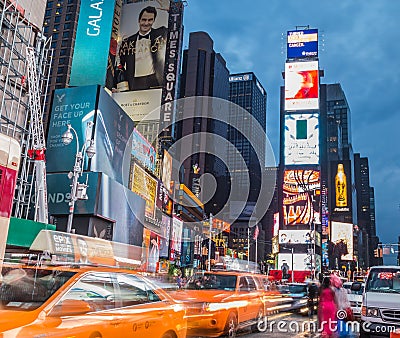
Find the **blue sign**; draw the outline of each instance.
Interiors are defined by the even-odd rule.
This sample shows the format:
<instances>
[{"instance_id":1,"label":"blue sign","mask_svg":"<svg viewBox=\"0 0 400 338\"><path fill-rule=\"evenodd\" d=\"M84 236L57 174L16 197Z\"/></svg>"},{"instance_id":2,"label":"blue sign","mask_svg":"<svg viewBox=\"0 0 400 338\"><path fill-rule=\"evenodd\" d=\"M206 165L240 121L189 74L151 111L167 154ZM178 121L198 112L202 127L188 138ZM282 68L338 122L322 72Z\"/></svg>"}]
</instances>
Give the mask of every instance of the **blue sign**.
<instances>
[{"instance_id":1,"label":"blue sign","mask_svg":"<svg viewBox=\"0 0 400 338\"><path fill-rule=\"evenodd\" d=\"M55 90L54 95L48 129L47 138L46 163L46 168L47 172L68 172L73 168L77 151L77 144L81 149L87 136L91 136L89 129L86 135L87 122L94 121L95 113L95 106L98 86L87 86L85 87L80 87L60 89ZM78 140L76 139L76 135L73 133L74 138L69 145L65 145L62 140L63 133L67 131L68 123L77 132ZM84 170L88 170L87 163L87 158L85 155L85 161Z\"/></svg>"},{"instance_id":2,"label":"blue sign","mask_svg":"<svg viewBox=\"0 0 400 338\"><path fill-rule=\"evenodd\" d=\"M71 86L77 86L98 84L103 85L105 84L108 59L111 35L114 13L115 0L107 0L95 2L88 0L81 0L80 9L74 51L71 68L70 83Z\"/></svg>"},{"instance_id":3,"label":"blue sign","mask_svg":"<svg viewBox=\"0 0 400 338\"><path fill-rule=\"evenodd\" d=\"M309 29L305 30L287 31L287 59L308 58L314 58L318 57L318 29Z\"/></svg>"}]
</instances>

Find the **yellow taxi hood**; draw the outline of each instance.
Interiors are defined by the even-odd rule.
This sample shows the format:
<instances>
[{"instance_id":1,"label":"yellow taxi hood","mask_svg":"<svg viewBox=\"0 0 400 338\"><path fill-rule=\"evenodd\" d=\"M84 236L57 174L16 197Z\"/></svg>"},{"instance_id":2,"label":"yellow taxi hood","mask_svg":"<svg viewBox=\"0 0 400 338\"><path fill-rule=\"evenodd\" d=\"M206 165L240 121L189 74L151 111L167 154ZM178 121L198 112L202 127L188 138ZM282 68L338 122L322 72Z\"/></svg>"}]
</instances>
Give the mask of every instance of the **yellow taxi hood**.
<instances>
[{"instance_id":1,"label":"yellow taxi hood","mask_svg":"<svg viewBox=\"0 0 400 338\"><path fill-rule=\"evenodd\" d=\"M176 290L178 291L167 292L171 297L181 302L222 302L227 300L236 293L232 291L228 292L221 290Z\"/></svg>"},{"instance_id":2,"label":"yellow taxi hood","mask_svg":"<svg viewBox=\"0 0 400 338\"><path fill-rule=\"evenodd\" d=\"M0 309L0 333L4 333L6 331L17 328L22 328L22 327L32 323L33 321L37 320L38 315L38 311L24 311L6 310Z\"/></svg>"}]
</instances>

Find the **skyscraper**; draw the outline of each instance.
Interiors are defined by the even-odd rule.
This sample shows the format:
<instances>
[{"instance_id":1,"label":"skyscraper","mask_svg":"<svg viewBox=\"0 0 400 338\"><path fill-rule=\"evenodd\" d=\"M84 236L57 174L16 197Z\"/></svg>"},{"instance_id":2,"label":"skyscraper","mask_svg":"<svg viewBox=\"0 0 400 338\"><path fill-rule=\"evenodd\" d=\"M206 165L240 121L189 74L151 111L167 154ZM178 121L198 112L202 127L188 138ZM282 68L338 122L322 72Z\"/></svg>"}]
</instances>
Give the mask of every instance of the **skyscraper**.
<instances>
[{"instance_id":1,"label":"skyscraper","mask_svg":"<svg viewBox=\"0 0 400 338\"><path fill-rule=\"evenodd\" d=\"M239 234L246 234L248 226L248 222L258 198L263 174L265 169L265 146L267 93L253 72L247 73L230 74L229 79L230 91L229 96L229 100L246 110L254 119L254 121L245 115L235 113L235 108L232 107L229 118L230 124L228 128L228 139L235 146L236 150L240 153L241 157L236 156L232 148L228 154L228 165L234 176L234 184L238 185L240 190L244 191L248 190L247 175L249 176L250 182L250 189L246 207L232 227L233 230L231 238L232 248L240 252L243 251L244 242L240 241ZM247 168L242 171L239 161L244 160ZM237 125L241 125L241 132L233 127L233 122ZM258 257L264 257L263 250L258 250ZM252 140L247 139L242 132L252 136ZM255 250L250 250L250 257L254 258ZM262 129L255 127L255 120L259 123ZM230 208L235 208L235 205L231 205ZM262 130L265 134L259 134Z\"/></svg>"},{"instance_id":2,"label":"skyscraper","mask_svg":"<svg viewBox=\"0 0 400 338\"><path fill-rule=\"evenodd\" d=\"M195 183L198 176L205 173L212 173L217 182L219 188L213 198L206 205L206 213L216 213L222 206L225 193L221 186L226 185L226 166L218 157L214 155L217 151L215 142L208 142L205 134L201 136L200 133L215 134L227 139L227 125L213 118L214 114L208 105L196 105L195 112L189 109L179 113L180 125L177 129L177 140L187 136L192 135L185 142L192 155L183 162L183 181L199 198L201 191ZM192 32L189 36L189 48L183 52L183 64L180 91L180 98L195 97L214 97L227 100L229 95L229 85L228 81L229 71L222 55L214 51L212 38L205 32ZM208 153L200 150L208 148ZM188 119L187 116L195 116Z\"/></svg>"}]
</instances>

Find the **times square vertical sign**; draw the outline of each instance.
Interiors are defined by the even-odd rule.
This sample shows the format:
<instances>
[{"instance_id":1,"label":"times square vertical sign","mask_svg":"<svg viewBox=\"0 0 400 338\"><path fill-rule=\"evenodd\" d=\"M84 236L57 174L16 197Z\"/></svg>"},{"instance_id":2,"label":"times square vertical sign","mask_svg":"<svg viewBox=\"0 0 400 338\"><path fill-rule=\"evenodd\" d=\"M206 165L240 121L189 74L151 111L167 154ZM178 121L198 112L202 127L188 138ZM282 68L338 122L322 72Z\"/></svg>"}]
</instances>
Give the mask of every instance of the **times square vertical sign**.
<instances>
[{"instance_id":1,"label":"times square vertical sign","mask_svg":"<svg viewBox=\"0 0 400 338\"><path fill-rule=\"evenodd\" d=\"M168 43L166 49L166 53L164 73L164 85L162 95L162 104L159 135L162 139L166 140L170 139L172 131L171 130L171 123L173 122L174 110L174 102L177 97L178 83L177 79L180 66L183 28L182 24L183 18L183 1L175 2L171 1L168 26Z\"/></svg>"}]
</instances>

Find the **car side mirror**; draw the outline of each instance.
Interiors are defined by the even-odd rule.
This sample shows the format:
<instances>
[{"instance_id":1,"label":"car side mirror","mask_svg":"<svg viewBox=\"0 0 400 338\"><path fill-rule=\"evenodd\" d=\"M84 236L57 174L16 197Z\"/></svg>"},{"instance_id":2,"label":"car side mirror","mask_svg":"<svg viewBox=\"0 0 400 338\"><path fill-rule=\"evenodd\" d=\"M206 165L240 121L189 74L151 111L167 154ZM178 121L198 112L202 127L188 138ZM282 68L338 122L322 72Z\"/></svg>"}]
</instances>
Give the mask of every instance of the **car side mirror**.
<instances>
[{"instance_id":1,"label":"car side mirror","mask_svg":"<svg viewBox=\"0 0 400 338\"><path fill-rule=\"evenodd\" d=\"M91 311L91 309L90 305L86 302L82 300L68 299L66 299L54 307L49 314L49 316L54 317L66 316L75 315L79 315L87 313Z\"/></svg>"},{"instance_id":2,"label":"car side mirror","mask_svg":"<svg viewBox=\"0 0 400 338\"><path fill-rule=\"evenodd\" d=\"M362 284L359 282L353 282L350 288L353 291L360 291L362 287Z\"/></svg>"}]
</instances>

